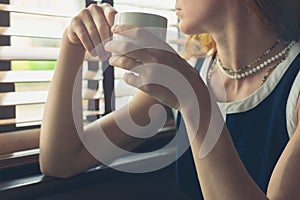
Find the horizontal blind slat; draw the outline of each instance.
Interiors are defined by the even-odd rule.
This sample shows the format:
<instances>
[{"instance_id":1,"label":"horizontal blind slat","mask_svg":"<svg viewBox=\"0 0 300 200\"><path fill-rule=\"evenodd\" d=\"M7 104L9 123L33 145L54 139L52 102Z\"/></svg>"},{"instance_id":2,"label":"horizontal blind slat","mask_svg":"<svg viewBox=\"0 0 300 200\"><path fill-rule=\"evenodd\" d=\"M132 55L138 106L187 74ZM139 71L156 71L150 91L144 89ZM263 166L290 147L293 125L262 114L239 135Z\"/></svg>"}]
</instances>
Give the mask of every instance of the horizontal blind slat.
<instances>
[{"instance_id":1,"label":"horizontal blind slat","mask_svg":"<svg viewBox=\"0 0 300 200\"><path fill-rule=\"evenodd\" d=\"M92 89L84 89L83 92L83 99L100 99L102 95L102 91L96 91Z\"/></svg>"},{"instance_id":2,"label":"horizontal blind slat","mask_svg":"<svg viewBox=\"0 0 300 200\"><path fill-rule=\"evenodd\" d=\"M42 48L36 47L32 48L28 47L0 47L0 60L56 60L58 56L59 48L55 48L41 47Z\"/></svg>"},{"instance_id":3,"label":"horizontal blind slat","mask_svg":"<svg viewBox=\"0 0 300 200\"><path fill-rule=\"evenodd\" d=\"M35 82L50 82L52 79L54 72L53 70L33 70L31 71L0 71L0 83L16 83ZM83 80L101 80L103 75L101 71L96 71L98 72L88 70L83 76ZM0 68L1 70L1 65Z\"/></svg>"},{"instance_id":4,"label":"horizontal blind slat","mask_svg":"<svg viewBox=\"0 0 300 200\"><path fill-rule=\"evenodd\" d=\"M30 92L16 92L4 93L0 93L0 106L21 105L30 104L43 103L46 101L48 93L47 91L32 91Z\"/></svg>"},{"instance_id":5,"label":"horizontal blind slat","mask_svg":"<svg viewBox=\"0 0 300 200\"><path fill-rule=\"evenodd\" d=\"M47 82L52 80L53 75L54 71L52 70L38 70L34 71L0 71L0 83L8 83L27 82Z\"/></svg>"},{"instance_id":6,"label":"horizontal blind slat","mask_svg":"<svg viewBox=\"0 0 300 200\"><path fill-rule=\"evenodd\" d=\"M30 117L23 118L23 117L16 119L18 118L6 119L0 119L0 127L3 126L12 125L25 126L26 124L35 125L40 125L42 121L42 115L38 116ZM88 117L102 115L101 111L83 111L83 115L86 119ZM41 112L42 114L42 111Z\"/></svg>"},{"instance_id":7,"label":"horizontal blind slat","mask_svg":"<svg viewBox=\"0 0 300 200\"><path fill-rule=\"evenodd\" d=\"M33 29L27 29L21 28L23 29L18 29L11 27L0 27L0 35L6 36L10 36L27 37L41 38L56 39L61 39L63 33L61 32L63 31L58 32L52 31L54 32L49 33L49 31L45 31L44 33L43 29L31 30Z\"/></svg>"},{"instance_id":8,"label":"horizontal blind slat","mask_svg":"<svg viewBox=\"0 0 300 200\"><path fill-rule=\"evenodd\" d=\"M0 126L8 125L12 125L16 124L16 119L14 118L12 119L0 119Z\"/></svg>"},{"instance_id":9,"label":"horizontal blind slat","mask_svg":"<svg viewBox=\"0 0 300 200\"><path fill-rule=\"evenodd\" d=\"M48 91L31 91L27 92L16 92L0 93L0 106L5 106L20 105L37 104L46 102L48 94ZM102 88L100 91L96 91L92 89L83 89L83 99L91 99L89 100L96 99L100 99L102 95Z\"/></svg>"},{"instance_id":10,"label":"horizontal blind slat","mask_svg":"<svg viewBox=\"0 0 300 200\"><path fill-rule=\"evenodd\" d=\"M120 5L124 5L128 6L144 8L156 10L162 10L175 11L175 4L174 2L169 0L170 1L163 0L165 1L157 0L150 0L152 1L146 0L141 0L133 2L129 0L114 0L114 5L116 6Z\"/></svg>"},{"instance_id":11,"label":"horizontal blind slat","mask_svg":"<svg viewBox=\"0 0 300 200\"><path fill-rule=\"evenodd\" d=\"M0 129L2 125L3 126L14 125L22 126L26 126L41 125L42 118L41 118L37 120L18 120L15 118L13 119L0 119Z\"/></svg>"},{"instance_id":12,"label":"horizontal blind slat","mask_svg":"<svg viewBox=\"0 0 300 200\"><path fill-rule=\"evenodd\" d=\"M4 4L0 4L0 10L10 12L22 13L26 14L30 14L46 16L59 17L69 18L73 16L71 15L66 15L65 13L61 12L59 12L51 10L43 10L36 8L31 8L21 7L13 5Z\"/></svg>"},{"instance_id":13,"label":"horizontal blind slat","mask_svg":"<svg viewBox=\"0 0 300 200\"><path fill-rule=\"evenodd\" d=\"M99 80L103 79L103 72L102 70L94 71L89 70L89 71L86 72L84 76L83 74L83 79L86 80Z\"/></svg>"},{"instance_id":14,"label":"horizontal blind slat","mask_svg":"<svg viewBox=\"0 0 300 200\"><path fill-rule=\"evenodd\" d=\"M5 47L0 47L0 60L56 60L58 56L59 52L59 48L45 47L19 47L3 46ZM89 54L85 54L85 60L90 61L100 61L98 57L94 57Z\"/></svg>"}]
</instances>

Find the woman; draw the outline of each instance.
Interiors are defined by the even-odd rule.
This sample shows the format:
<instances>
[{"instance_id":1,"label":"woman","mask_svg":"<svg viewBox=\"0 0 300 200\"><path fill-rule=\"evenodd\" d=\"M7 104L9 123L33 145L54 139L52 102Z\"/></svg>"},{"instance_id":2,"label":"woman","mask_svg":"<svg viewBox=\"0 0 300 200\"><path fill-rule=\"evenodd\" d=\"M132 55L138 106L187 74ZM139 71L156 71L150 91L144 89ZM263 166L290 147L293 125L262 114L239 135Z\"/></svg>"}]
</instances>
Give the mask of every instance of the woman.
<instances>
[{"instance_id":1,"label":"woman","mask_svg":"<svg viewBox=\"0 0 300 200\"><path fill-rule=\"evenodd\" d=\"M180 20L180 30L187 34L209 33L216 45L210 52L201 70L201 76L186 62L173 52L166 44L162 44L153 38L151 45L156 42L162 50L146 48L128 52L128 47L135 48L133 44L114 40L105 42L113 33L132 37L137 41L144 42L143 37L150 38L150 34L139 28L135 29L125 25L113 26L113 19L116 12L109 5L93 6L81 11L74 19L64 34L59 58L44 116L41 137L41 152L40 157L41 169L45 174L60 177L68 177L99 164L83 145L76 132L83 131L85 139L96 133L96 123L104 130L109 130L109 136L117 145L127 149L132 149L141 144L125 134L118 126L113 114L104 117L93 125L83 130L75 126L72 111L72 93L75 80L86 50L102 59L106 59L110 56L104 50L115 54L109 60L111 65L138 72L138 76L134 73L128 73L123 77L126 82L140 89L127 107L137 124L146 125L149 121L148 110L153 104L161 103L178 110L184 120L191 149L179 161L179 170L186 175L186 179L178 178L188 186L187 190L194 199L200 196L200 186L205 199L298 199L300 195L298 188L300 184L297 171L300 160L300 113L299 86L300 46L296 41L299 37L299 2L295 0L286 1L280 0L273 1L249 0L224 0L220 1L210 0L176 0L176 12ZM164 77L179 93L180 98L174 97L172 91L154 84L148 84L141 87L142 83L153 83L162 71L159 67L151 67L153 63L169 66L188 80L192 90L186 90L169 76ZM120 119L125 115L123 109L114 112ZM99 144L99 149L105 153L104 145ZM107 158L118 156L108 152ZM213 142L204 142L213 135ZM144 64L148 67L140 69L136 67ZM195 166L195 172L190 170L189 165ZM186 168L180 167L183 161ZM224 118L227 124L222 124ZM200 117L197 110L201 111Z\"/></svg>"}]
</instances>

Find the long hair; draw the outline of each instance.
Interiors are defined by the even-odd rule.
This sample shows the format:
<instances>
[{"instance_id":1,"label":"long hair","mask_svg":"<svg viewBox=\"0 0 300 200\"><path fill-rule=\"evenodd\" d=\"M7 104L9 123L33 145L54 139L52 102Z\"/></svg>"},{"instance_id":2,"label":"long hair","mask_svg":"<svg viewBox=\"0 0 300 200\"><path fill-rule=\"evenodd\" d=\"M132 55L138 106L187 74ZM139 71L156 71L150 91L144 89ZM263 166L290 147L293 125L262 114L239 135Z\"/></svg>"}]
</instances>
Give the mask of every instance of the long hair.
<instances>
[{"instance_id":1,"label":"long hair","mask_svg":"<svg viewBox=\"0 0 300 200\"><path fill-rule=\"evenodd\" d=\"M294 40L298 41L300 36L300 0L243 0L248 9L257 19L263 25L277 34L282 38L287 41ZM207 52L208 54L212 54L216 52L216 44L213 38L208 34L201 34L197 35L191 35L187 37L186 50L187 58L194 57L199 57L204 55L203 51ZM196 42L202 48L194 48Z\"/></svg>"}]
</instances>

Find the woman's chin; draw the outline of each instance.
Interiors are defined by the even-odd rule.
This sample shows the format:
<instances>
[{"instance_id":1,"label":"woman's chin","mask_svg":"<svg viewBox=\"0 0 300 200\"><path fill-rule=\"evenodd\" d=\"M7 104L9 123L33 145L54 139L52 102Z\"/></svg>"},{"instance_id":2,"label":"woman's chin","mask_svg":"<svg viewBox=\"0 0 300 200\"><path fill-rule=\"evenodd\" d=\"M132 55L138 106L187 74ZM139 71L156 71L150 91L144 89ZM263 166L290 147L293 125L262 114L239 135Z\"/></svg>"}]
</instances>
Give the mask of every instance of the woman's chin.
<instances>
[{"instance_id":1,"label":"woman's chin","mask_svg":"<svg viewBox=\"0 0 300 200\"><path fill-rule=\"evenodd\" d=\"M199 33L195 30L195 29L190 26L189 26L183 22L181 22L183 21L179 22L179 30L183 33L188 35L197 34Z\"/></svg>"}]
</instances>

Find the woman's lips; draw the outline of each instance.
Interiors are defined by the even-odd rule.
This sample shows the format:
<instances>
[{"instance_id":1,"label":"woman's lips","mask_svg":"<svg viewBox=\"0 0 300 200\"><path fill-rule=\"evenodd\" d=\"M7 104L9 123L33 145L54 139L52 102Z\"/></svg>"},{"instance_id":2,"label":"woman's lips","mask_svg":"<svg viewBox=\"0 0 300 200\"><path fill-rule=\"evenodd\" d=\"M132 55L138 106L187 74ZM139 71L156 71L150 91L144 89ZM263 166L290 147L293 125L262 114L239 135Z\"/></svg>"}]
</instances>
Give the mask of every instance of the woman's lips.
<instances>
[{"instance_id":1,"label":"woman's lips","mask_svg":"<svg viewBox=\"0 0 300 200\"><path fill-rule=\"evenodd\" d=\"M180 12L181 8L179 7L175 7L176 12L178 9Z\"/></svg>"},{"instance_id":2,"label":"woman's lips","mask_svg":"<svg viewBox=\"0 0 300 200\"><path fill-rule=\"evenodd\" d=\"M181 15L181 9L179 8L175 8L175 12L178 17Z\"/></svg>"}]
</instances>

